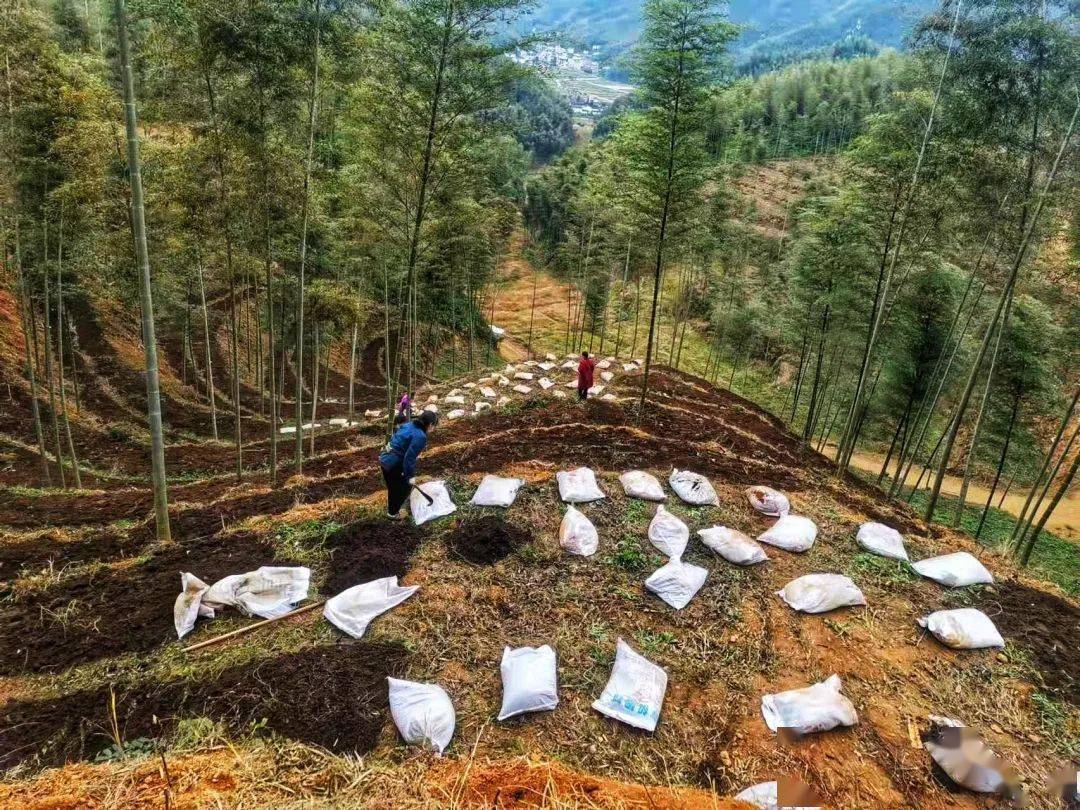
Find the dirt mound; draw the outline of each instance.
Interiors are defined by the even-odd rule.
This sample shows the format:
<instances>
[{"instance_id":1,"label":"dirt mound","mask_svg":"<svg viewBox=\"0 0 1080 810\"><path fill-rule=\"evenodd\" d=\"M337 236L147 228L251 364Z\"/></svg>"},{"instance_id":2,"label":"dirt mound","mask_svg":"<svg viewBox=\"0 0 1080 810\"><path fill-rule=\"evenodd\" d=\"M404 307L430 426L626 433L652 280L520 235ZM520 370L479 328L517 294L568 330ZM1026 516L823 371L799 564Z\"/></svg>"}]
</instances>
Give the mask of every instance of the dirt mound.
<instances>
[{"instance_id":1,"label":"dirt mound","mask_svg":"<svg viewBox=\"0 0 1080 810\"><path fill-rule=\"evenodd\" d=\"M1080 609L1058 596L1030 588L1016 582L1001 582L986 591L979 606L992 620L1005 638L1019 645L1031 655L1046 685L1065 699L1075 704L1080 704L1080 657L1076 653L1076 630L1080 625Z\"/></svg>"},{"instance_id":2,"label":"dirt mound","mask_svg":"<svg viewBox=\"0 0 1080 810\"><path fill-rule=\"evenodd\" d=\"M54 530L32 538L16 542L0 544L0 583L13 580L23 572L33 574L52 565L55 570L78 563L109 560L129 556L142 545L143 539L112 531L92 534L75 540L61 539Z\"/></svg>"},{"instance_id":3,"label":"dirt mound","mask_svg":"<svg viewBox=\"0 0 1080 810\"><path fill-rule=\"evenodd\" d=\"M326 595L334 595L349 587L375 579L390 576L403 576L408 569L408 560L419 545L422 532L410 522L377 519L354 522L327 536L325 543L330 552L330 573L322 590Z\"/></svg>"},{"instance_id":4,"label":"dirt mound","mask_svg":"<svg viewBox=\"0 0 1080 810\"><path fill-rule=\"evenodd\" d=\"M250 731L254 722L278 734L340 753L364 753L374 747L386 718L388 704L386 676L401 675L407 653L401 645L386 643L350 643L318 647L228 669L207 682L172 681L163 685L115 686L118 723L124 740L155 736L154 716L167 733L183 717L207 716L242 734ZM19 700L9 702L0 713L0 770L26 761L38 766L58 765L71 760L91 757L113 742L108 734L110 691L107 687L73 693L51 700Z\"/></svg>"},{"instance_id":5,"label":"dirt mound","mask_svg":"<svg viewBox=\"0 0 1080 810\"><path fill-rule=\"evenodd\" d=\"M275 559L273 547L268 542L248 535L224 538L208 538L159 552L143 563L91 571L63 581L8 604L0 614L0 647L8 652L0 661L0 674L50 671L127 652L146 651L175 638L171 605L179 591L181 571L190 571L208 582L265 565L290 563Z\"/></svg>"},{"instance_id":6,"label":"dirt mound","mask_svg":"<svg viewBox=\"0 0 1080 810\"><path fill-rule=\"evenodd\" d=\"M508 522L499 516L490 515L477 518L457 521L453 529L447 536L445 540L447 547L451 553L463 559L478 565L492 565L533 540L531 533Z\"/></svg>"},{"instance_id":7,"label":"dirt mound","mask_svg":"<svg viewBox=\"0 0 1080 810\"><path fill-rule=\"evenodd\" d=\"M593 808L672 810L693 810L697 808L723 810L750 807L744 803L720 797L713 793L695 788L673 788L620 782L575 771L557 763L516 760L472 762L466 775L461 761L450 761L433 768L430 790L436 800L457 805L498 808L583 806Z\"/></svg>"}]
</instances>

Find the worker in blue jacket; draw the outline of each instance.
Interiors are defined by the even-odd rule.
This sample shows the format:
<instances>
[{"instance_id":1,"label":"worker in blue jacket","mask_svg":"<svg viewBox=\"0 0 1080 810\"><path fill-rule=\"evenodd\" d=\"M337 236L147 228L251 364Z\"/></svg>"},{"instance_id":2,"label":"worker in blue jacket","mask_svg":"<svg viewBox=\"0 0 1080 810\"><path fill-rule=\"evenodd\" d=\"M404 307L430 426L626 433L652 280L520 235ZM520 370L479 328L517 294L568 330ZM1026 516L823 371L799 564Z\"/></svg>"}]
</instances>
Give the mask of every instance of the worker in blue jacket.
<instances>
[{"instance_id":1,"label":"worker in blue jacket","mask_svg":"<svg viewBox=\"0 0 1080 810\"><path fill-rule=\"evenodd\" d=\"M379 462L387 489L388 500L387 507L387 517L394 519L398 518L401 507L406 501L415 482L416 464L418 457L426 446L430 431L438 423L438 415L431 411L423 411L420 415L397 428L379 456Z\"/></svg>"}]
</instances>

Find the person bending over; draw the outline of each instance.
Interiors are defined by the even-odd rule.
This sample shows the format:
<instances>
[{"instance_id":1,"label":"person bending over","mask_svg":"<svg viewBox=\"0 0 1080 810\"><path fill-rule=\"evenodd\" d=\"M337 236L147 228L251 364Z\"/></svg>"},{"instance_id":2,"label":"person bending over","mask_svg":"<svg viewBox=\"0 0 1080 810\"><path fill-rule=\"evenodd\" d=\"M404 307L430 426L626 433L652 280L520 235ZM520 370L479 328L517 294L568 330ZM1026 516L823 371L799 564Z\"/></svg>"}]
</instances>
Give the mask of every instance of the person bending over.
<instances>
[{"instance_id":1,"label":"person bending over","mask_svg":"<svg viewBox=\"0 0 1080 810\"><path fill-rule=\"evenodd\" d=\"M406 501L415 482L417 459L426 446L430 432L438 422L438 415L430 411L424 411L417 417L397 428L379 456L379 463L387 489L387 517L394 519L398 518L401 507Z\"/></svg>"}]
</instances>

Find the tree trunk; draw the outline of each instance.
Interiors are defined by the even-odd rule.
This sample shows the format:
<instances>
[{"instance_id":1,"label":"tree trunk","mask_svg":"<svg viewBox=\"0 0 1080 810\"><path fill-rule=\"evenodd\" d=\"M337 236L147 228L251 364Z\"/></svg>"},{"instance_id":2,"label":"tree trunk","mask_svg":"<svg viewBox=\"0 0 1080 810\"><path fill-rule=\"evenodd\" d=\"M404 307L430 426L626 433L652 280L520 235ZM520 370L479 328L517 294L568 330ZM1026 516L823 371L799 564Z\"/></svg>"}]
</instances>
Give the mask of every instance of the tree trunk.
<instances>
[{"instance_id":1,"label":"tree trunk","mask_svg":"<svg viewBox=\"0 0 1080 810\"><path fill-rule=\"evenodd\" d=\"M214 440L219 440L217 420L216 397L213 376L211 341L208 310L206 299L204 279L201 257L201 252L196 261L197 276L199 285L200 300L203 317L203 325L207 387L207 393L210 405L212 433Z\"/></svg>"},{"instance_id":2,"label":"tree trunk","mask_svg":"<svg viewBox=\"0 0 1080 810\"><path fill-rule=\"evenodd\" d=\"M632 346L630 355L633 360L636 355L636 348L638 337L639 318L641 299L641 288L642 280L640 276L636 283L636 292L634 316L634 324L632 340Z\"/></svg>"},{"instance_id":3,"label":"tree trunk","mask_svg":"<svg viewBox=\"0 0 1080 810\"><path fill-rule=\"evenodd\" d=\"M1080 398L1080 387L1078 387L1060 424L1053 440L1048 449L1038 473L1030 487L1029 492L1022 509L1014 525L1014 529L1009 542L1015 546L1020 530L1027 516L1028 510L1032 503L1035 494L1054 456L1078 402Z\"/></svg>"},{"instance_id":4,"label":"tree trunk","mask_svg":"<svg viewBox=\"0 0 1080 810\"><path fill-rule=\"evenodd\" d=\"M295 417L296 423L294 455L295 474L303 475L303 428L302 394L303 384L304 304L310 198L311 194L314 141L317 112L321 25L319 20L320 0L315 0L316 23L308 111L308 138L304 176L301 218L302 222L299 263L296 322L296 341L294 353L295 397Z\"/></svg>"},{"instance_id":5,"label":"tree trunk","mask_svg":"<svg viewBox=\"0 0 1080 810\"><path fill-rule=\"evenodd\" d=\"M355 371L355 363L358 335L358 324L354 318L351 339L348 391L347 408L347 418L350 423L353 421L354 411L354 393Z\"/></svg>"},{"instance_id":6,"label":"tree trunk","mask_svg":"<svg viewBox=\"0 0 1080 810\"><path fill-rule=\"evenodd\" d=\"M967 407L976 384L978 371L985 356L994 328L1011 293L1050 188L1055 180L1061 161L1071 139L1080 109L1079 99L1060 147L1046 180L1035 209L1030 218L998 301L996 309L976 356L958 407L957 417L951 426L925 512L928 520L933 514L963 414Z\"/></svg>"},{"instance_id":7,"label":"tree trunk","mask_svg":"<svg viewBox=\"0 0 1080 810\"><path fill-rule=\"evenodd\" d=\"M50 294L48 269L45 265L43 272L43 299L44 355L46 383L48 389L51 430L53 434L55 455L57 460L58 473L61 487L66 489L67 485L64 467L64 458L62 452L59 425L59 418L54 386L53 352L51 334ZM48 252L46 240L44 255L47 261Z\"/></svg>"},{"instance_id":8,"label":"tree trunk","mask_svg":"<svg viewBox=\"0 0 1080 810\"><path fill-rule=\"evenodd\" d=\"M1020 396L1015 396L1008 426L993 481L975 533L975 539L979 539L983 528L1006 461L1019 408Z\"/></svg>"},{"instance_id":9,"label":"tree trunk","mask_svg":"<svg viewBox=\"0 0 1080 810\"><path fill-rule=\"evenodd\" d=\"M312 364L313 368L312 381L312 395L310 423L309 456L313 458L315 451L316 421L319 390L319 351L320 347L319 330L319 322L315 321L313 328Z\"/></svg>"},{"instance_id":10,"label":"tree trunk","mask_svg":"<svg viewBox=\"0 0 1080 810\"><path fill-rule=\"evenodd\" d=\"M1073 462L1068 473L1062 482L1050 503L1032 532L1021 556L1021 564L1026 567L1040 535L1045 528L1047 522L1070 487L1080 467L1080 453L1078 453Z\"/></svg>"},{"instance_id":11,"label":"tree trunk","mask_svg":"<svg viewBox=\"0 0 1080 810\"><path fill-rule=\"evenodd\" d=\"M61 206L60 228L57 261L57 322L56 326L57 346L57 365L61 412L63 419L69 456L72 464L72 470L76 489L82 489L82 483L78 459L73 440L67 409L64 369L63 312L62 281L63 251L63 202Z\"/></svg>"},{"instance_id":12,"label":"tree trunk","mask_svg":"<svg viewBox=\"0 0 1080 810\"><path fill-rule=\"evenodd\" d=\"M26 278L22 269L21 246L18 217L16 212L14 232L15 266L20 291L19 310L22 323L24 358L27 378L30 386L30 398L31 410L38 447L42 484L47 487L51 486L52 482L49 468L39 401L34 359L30 339L30 323L33 318Z\"/></svg>"},{"instance_id":13,"label":"tree trunk","mask_svg":"<svg viewBox=\"0 0 1080 810\"><path fill-rule=\"evenodd\" d=\"M162 423L160 404L157 350L152 301L151 281L139 156L137 122L133 81L126 23L125 0L115 0L122 77L127 145L127 162L131 191L132 218L139 269L142 331L145 352L149 426L151 435L151 453L156 532L158 542L171 542L171 533L169 523Z\"/></svg>"},{"instance_id":14,"label":"tree trunk","mask_svg":"<svg viewBox=\"0 0 1080 810\"><path fill-rule=\"evenodd\" d=\"M1080 434L1080 424L1078 424L1072 433L1061 455L1050 472L1038 497L1033 506L1025 526L1021 531L1015 545L1017 553L1025 547L1025 543L1037 515L1053 482L1072 449L1073 445Z\"/></svg>"},{"instance_id":15,"label":"tree trunk","mask_svg":"<svg viewBox=\"0 0 1080 810\"><path fill-rule=\"evenodd\" d=\"M986 382L978 411L971 441L965 463L965 468L955 515L953 521L953 528L960 528L964 510L966 506L966 500L973 463L976 456L983 423L988 404L998 357L1003 336L1006 331L1012 305L1013 297L1010 292L1002 321L998 328L987 374Z\"/></svg>"}]
</instances>

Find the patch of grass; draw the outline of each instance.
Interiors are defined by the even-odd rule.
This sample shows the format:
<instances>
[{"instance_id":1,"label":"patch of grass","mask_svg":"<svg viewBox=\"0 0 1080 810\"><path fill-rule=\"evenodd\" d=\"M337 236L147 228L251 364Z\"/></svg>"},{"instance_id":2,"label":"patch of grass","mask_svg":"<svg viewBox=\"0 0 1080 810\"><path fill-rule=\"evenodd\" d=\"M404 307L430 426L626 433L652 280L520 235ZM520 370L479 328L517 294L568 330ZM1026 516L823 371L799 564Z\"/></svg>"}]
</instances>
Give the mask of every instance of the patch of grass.
<instances>
[{"instance_id":1,"label":"patch of grass","mask_svg":"<svg viewBox=\"0 0 1080 810\"><path fill-rule=\"evenodd\" d=\"M1036 575L1054 583L1072 596L1080 596L1080 545L1043 530L1039 535L1030 560L1030 567ZM991 506L978 540L983 546L1004 553L1017 521L1015 516ZM955 515L958 499L952 496L941 495L935 508L934 521L951 526ZM965 508L960 529L974 538L983 506L970 504ZM926 492L918 491L910 501L917 511L922 512L927 504L928 496Z\"/></svg>"},{"instance_id":2,"label":"patch of grass","mask_svg":"<svg viewBox=\"0 0 1080 810\"><path fill-rule=\"evenodd\" d=\"M647 629L643 629L635 633L635 639L641 653L647 657L660 655L677 643L678 639L675 634L667 631L654 632Z\"/></svg>"},{"instance_id":3,"label":"patch of grass","mask_svg":"<svg viewBox=\"0 0 1080 810\"><path fill-rule=\"evenodd\" d=\"M846 562L843 569L843 573L857 582L869 580L880 586L897 585L905 585L916 582L920 579L909 564L902 561L894 560L868 553L860 552Z\"/></svg>"},{"instance_id":4,"label":"patch of grass","mask_svg":"<svg viewBox=\"0 0 1080 810\"><path fill-rule=\"evenodd\" d=\"M1036 717L1045 736L1049 738L1050 744L1060 755L1073 760L1080 759L1080 711L1050 696L1040 692L1034 692L1031 697Z\"/></svg>"},{"instance_id":5,"label":"patch of grass","mask_svg":"<svg viewBox=\"0 0 1080 810\"><path fill-rule=\"evenodd\" d=\"M325 559L324 541L332 533L341 528L341 524L331 520L313 519L294 524L283 524L272 534L272 540L278 552L284 557L306 563L319 563Z\"/></svg>"},{"instance_id":6,"label":"patch of grass","mask_svg":"<svg viewBox=\"0 0 1080 810\"><path fill-rule=\"evenodd\" d=\"M638 574L651 570L656 567L654 557L643 549L639 538L631 534L623 534L616 543L614 550L604 556L603 560L607 565L612 565L632 574Z\"/></svg>"}]
</instances>

